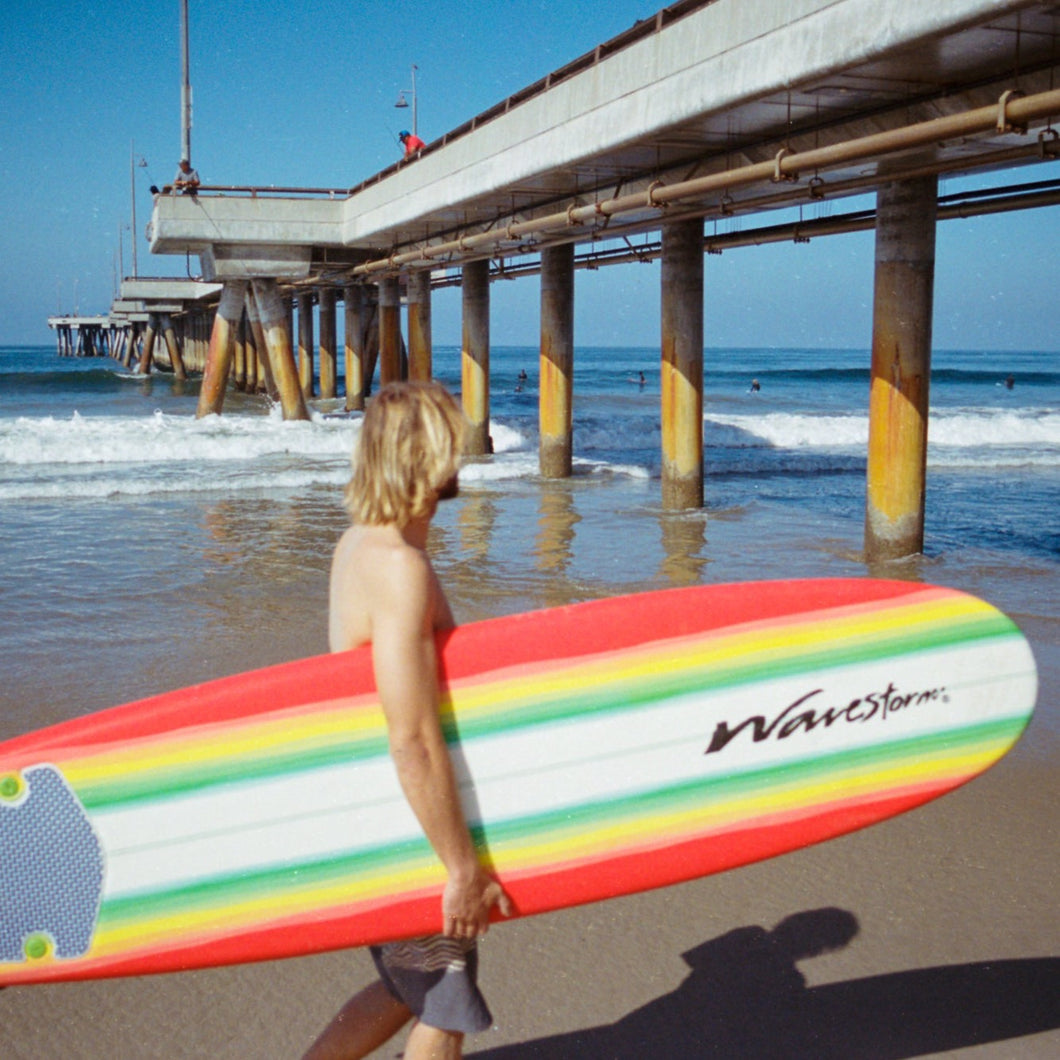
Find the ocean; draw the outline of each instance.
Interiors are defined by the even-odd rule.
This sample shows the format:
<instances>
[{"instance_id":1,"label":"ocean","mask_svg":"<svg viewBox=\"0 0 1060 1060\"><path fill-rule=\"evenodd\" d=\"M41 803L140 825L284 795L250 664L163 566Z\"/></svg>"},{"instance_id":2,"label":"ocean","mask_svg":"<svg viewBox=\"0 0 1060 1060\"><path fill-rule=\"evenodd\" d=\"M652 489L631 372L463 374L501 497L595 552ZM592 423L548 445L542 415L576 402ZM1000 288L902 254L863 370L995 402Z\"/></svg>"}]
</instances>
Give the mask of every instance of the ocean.
<instances>
[{"instance_id":1,"label":"ocean","mask_svg":"<svg viewBox=\"0 0 1060 1060\"><path fill-rule=\"evenodd\" d=\"M574 475L568 480L542 480L537 473L537 349L494 347L491 352L491 432L496 453L463 468L460 497L442 506L432 531L430 550L459 622L668 585L836 575L910 578L967 589L1001 607L1026 629L1042 668L1060 668L1060 353L939 351L933 355L925 555L871 567L862 559L869 355L865 349L708 349L705 353L705 508L669 513L660 507L659 356L654 349L579 348L575 354ZM46 347L0 347L0 674L0 738L102 707L268 663L324 651L327 577L331 548L348 521L340 501L360 416L343 416L340 401L313 401L311 423L286 423L264 397L229 392L223 416L195 420L197 385L159 374L144 379L107 358L65 359ZM1039 756L1058 749L1056 703L1046 703L1023 753ZM460 384L459 349L435 346L435 375L456 392Z\"/></svg>"}]
</instances>

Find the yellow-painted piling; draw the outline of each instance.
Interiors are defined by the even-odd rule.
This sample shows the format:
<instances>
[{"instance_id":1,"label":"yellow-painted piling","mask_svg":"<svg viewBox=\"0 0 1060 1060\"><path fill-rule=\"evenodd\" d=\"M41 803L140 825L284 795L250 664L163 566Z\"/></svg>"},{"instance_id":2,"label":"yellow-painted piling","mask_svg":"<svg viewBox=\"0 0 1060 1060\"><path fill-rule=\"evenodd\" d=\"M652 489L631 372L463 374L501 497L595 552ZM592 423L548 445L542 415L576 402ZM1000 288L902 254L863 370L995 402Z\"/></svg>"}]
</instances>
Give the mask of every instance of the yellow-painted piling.
<instances>
[{"instance_id":1,"label":"yellow-painted piling","mask_svg":"<svg viewBox=\"0 0 1060 1060\"><path fill-rule=\"evenodd\" d=\"M225 281L219 305L215 314L196 414L197 418L222 411L226 386L234 349L235 333L243 313L247 287L247 280Z\"/></svg>"},{"instance_id":2,"label":"yellow-painted piling","mask_svg":"<svg viewBox=\"0 0 1060 1060\"><path fill-rule=\"evenodd\" d=\"M937 176L884 184L878 190L866 504L865 555L868 562L904 557L923 551L932 316L937 208Z\"/></svg>"},{"instance_id":3,"label":"yellow-painted piling","mask_svg":"<svg viewBox=\"0 0 1060 1060\"><path fill-rule=\"evenodd\" d=\"M126 342L122 353L121 364L126 368L130 367L138 343L139 331L137 323L133 322L129 326Z\"/></svg>"},{"instance_id":4,"label":"yellow-painted piling","mask_svg":"<svg viewBox=\"0 0 1060 1060\"><path fill-rule=\"evenodd\" d=\"M703 501L703 222L696 219L666 224L662 230L662 307L661 409L662 447L662 502L665 509L701 508Z\"/></svg>"},{"instance_id":5,"label":"yellow-painted piling","mask_svg":"<svg viewBox=\"0 0 1060 1060\"><path fill-rule=\"evenodd\" d=\"M428 382L432 377L433 368L432 359L431 296L430 270L417 270L409 275L407 291L408 315L408 335L409 379Z\"/></svg>"},{"instance_id":6,"label":"yellow-painted piling","mask_svg":"<svg viewBox=\"0 0 1060 1060\"><path fill-rule=\"evenodd\" d=\"M245 313L250 337L257 356L258 387L262 390L274 401L280 401L280 395L270 363L268 349L260 314L256 294L252 287L247 293L245 304Z\"/></svg>"},{"instance_id":7,"label":"yellow-painted piling","mask_svg":"<svg viewBox=\"0 0 1060 1060\"><path fill-rule=\"evenodd\" d=\"M138 370L138 374L146 375L150 373L153 360L154 347L158 328L158 319L156 314L150 314L145 332Z\"/></svg>"},{"instance_id":8,"label":"yellow-painted piling","mask_svg":"<svg viewBox=\"0 0 1060 1060\"><path fill-rule=\"evenodd\" d=\"M171 365L176 379L182 381L186 380L187 375L175 328L170 314L161 314L160 322Z\"/></svg>"},{"instance_id":9,"label":"yellow-painted piling","mask_svg":"<svg viewBox=\"0 0 1060 1060\"><path fill-rule=\"evenodd\" d=\"M254 333L250 321L247 303L253 301L252 292L248 292L248 296L244 305L244 312L240 325L240 335L242 336L245 354L245 390L249 393L257 393L259 388L258 353Z\"/></svg>"},{"instance_id":10,"label":"yellow-painted piling","mask_svg":"<svg viewBox=\"0 0 1060 1060\"><path fill-rule=\"evenodd\" d=\"M574 245L568 244L541 249L541 317L540 330L539 463L542 476L553 478L570 477L572 469L572 429L574 346L573 340L574 276Z\"/></svg>"},{"instance_id":11,"label":"yellow-painted piling","mask_svg":"<svg viewBox=\"0 0 1060 1060\"><path fill-rule=\"evenodd\" d=\"M247 332L245 306L245 296L244 298L244 309L234 332L233 347L233 357L231 377L235 389L246 392L247 388Z\"/></svg>"},{"instance_id":12,"label":"yellow-painted piling","mask_svg":"<svg viewBox=\"0 0 1060 1060\"><path fill-rule=\"evenodd\" d=\"M313 397L314 370L314 338L313 297L311 292L304 292L298 295L298 367L300 384L304 398L309 399Z\"/></svg>"},{"instance_id":13,"label":"yellow-painted piling","mask_svg":"<svg viewBox=\"0 0 1060 1060\"><path fill-rule=\"evenodd\" d=\"M284 420L308 420L309 416L300 384L288 330L286 310L274 280L254 279L252 284L264 337L264 344L268 352L268 359L278 391Z\"/></svg>"},{"instance_id":14,"label":"yellow-painted piling","mask_svg":"<svg viewBox=\"0 0 1060 1060\"><path fill-rule=\"evenodd\" d=\"M344 288L344 317L345 335L344 340L346 395L345 409L349 411L362 410L364 405L365 338L363 320L363 286L350 284Z\"/></svg>"},{"instance_id":15,"label":"yellow-painted piling","mask_svg":"<svg viewBox=\"0 0 1060 1060\"><path fill-rule=\"evenodd\" d=\"M397 277L386 277L378 284L379 298L379 357L381 386L401 379L400 291Z\"/></svg>"},{"instance_id":16,"label":"yellow-painted piling","mask_svg":"<svg viewBox=\"0 0 1060 1060\"><path fill-rule=\"evenodd\" d=\"M335 398L337 391L337 340L336 293L333 288L321 288L318 292L319 316L319 362L320 396L324 398Z\"/></svg>"},{"instance_id":17,"label":"yellow-painted piling","mask_svg":"<svg viewBox=\"0 0 1060 1060\"><path fill-rule=\"evenodd\" d=\"M489 263L487 259L466 264L462 269L462 354L461 358L462 404L469 426L466 450L469 455L480 455L493 452L489 432Z\"/></svg>"}]
</instances>

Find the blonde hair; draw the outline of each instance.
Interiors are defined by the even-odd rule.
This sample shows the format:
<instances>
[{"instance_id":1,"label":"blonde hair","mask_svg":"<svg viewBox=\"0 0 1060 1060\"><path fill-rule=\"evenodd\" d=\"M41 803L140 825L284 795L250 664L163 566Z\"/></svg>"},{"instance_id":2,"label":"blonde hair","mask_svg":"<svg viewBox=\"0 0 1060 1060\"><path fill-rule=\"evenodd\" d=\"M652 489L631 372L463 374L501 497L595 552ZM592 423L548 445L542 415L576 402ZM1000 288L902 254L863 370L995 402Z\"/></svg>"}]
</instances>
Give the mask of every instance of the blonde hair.
<instances>
[{"instance_id":1,"label":"blonde hair","mask_svg":"<svg viewBox=\"0 0 1060 1060\"><path fill-rule=\"evenodd\" d=\"M389 383L369 403L352 456L353 474L345 492L345 504L355 522L366 524L394 523L402 528L415 518L433 515L440 491L453 480L459 468L467 423L455 399L440 383L432 382Z\"/></svg>"}]
</instances>

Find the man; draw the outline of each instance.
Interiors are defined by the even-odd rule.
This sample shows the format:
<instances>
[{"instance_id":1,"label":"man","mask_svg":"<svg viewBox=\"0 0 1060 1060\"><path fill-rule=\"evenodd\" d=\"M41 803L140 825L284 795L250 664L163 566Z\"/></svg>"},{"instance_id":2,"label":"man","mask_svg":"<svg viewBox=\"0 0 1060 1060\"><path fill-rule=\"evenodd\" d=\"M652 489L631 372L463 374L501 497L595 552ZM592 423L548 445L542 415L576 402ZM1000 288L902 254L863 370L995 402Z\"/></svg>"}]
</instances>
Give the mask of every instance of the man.
<instances>
[{"instance_id":1,"label":"man","mask_svg":"<svg viewBox=\"0 0 1060 1060\"><path fill-rule=\"evenodd\" d=\"M407 159L426 146L424 141L416 135L406 130L402 130L399 134L399 140L403 143L405 150L404 157Z\"/></svg>"},{"instance_id":2,"label":"man","mask_svg":"<svg viewBox=\"0 0 1060 1060\"><path fill-rule=\"evenodd\" d=\"M188 159L182 159L179 164L178 170L173 181L173 188L184 194L195 194L201 180L196 170L192 169Z\"/></svg>"},{"instance_id":3,"label":"man","mask_svg":"<svg viewBox=\"0 0 1060 1060\"><path fill-rule=\"evenodd\" d=\"M371 948L381 978L350 999L306 1055L305 1060L352 1060L369 1055L415 1016L404 1055L409 1060L460 1058L464 1034L488 1028L493 1021L476 983L477 960L476 939L487 933L492 906L508 916L512 908L501 887L481 867L463 814L450 757L440 724L435 632L454 626L450 609L426 552L428 529L439 500L455 496L466 423L453 397L438 383L394 383L383 387L367 409L355 451L353 476L346 490L346 503L354 521L335 547L330 582L329 638L331 651L343 651L371 642L376 684L388 727L390 751L404 793L448 875L440 905L444 934Z\"/></svg>"}]
</instances>

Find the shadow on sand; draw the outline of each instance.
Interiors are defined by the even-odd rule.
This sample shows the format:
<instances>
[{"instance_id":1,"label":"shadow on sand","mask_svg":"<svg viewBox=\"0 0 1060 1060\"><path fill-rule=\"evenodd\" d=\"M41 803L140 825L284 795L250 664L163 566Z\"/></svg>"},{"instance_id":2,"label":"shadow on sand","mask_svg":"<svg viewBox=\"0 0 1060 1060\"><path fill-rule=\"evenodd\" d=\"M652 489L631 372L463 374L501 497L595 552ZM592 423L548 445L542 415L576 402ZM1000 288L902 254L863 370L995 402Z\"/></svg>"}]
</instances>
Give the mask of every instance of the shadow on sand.
<instances>
[{"instance_id":1,"label":"shadow on sand","mask_svg":"<svg viewBox=\"0 0 1060 1060\"><path fill-rule=\"evenodd\" d=\"M858 922L851 912L830 908L794 914L770 932L758 927L742 927L705 943L682 955L692 971L677 989L612 1024L474 1053L475 1060L636 1060L650 1057L797 1060L894 1060L984 1044L1046 1031L1060 1026L1060 958L1012 960L921 969L808 988L795 963L846 946L858 932Z\"/></svg>"}]
</instances>

